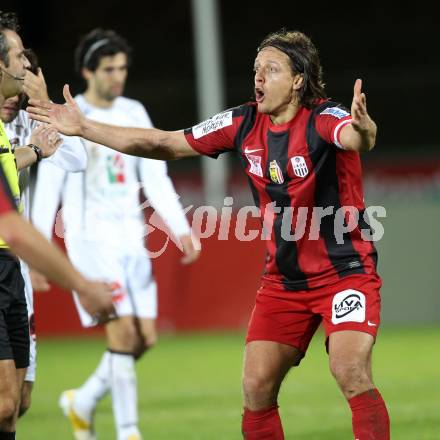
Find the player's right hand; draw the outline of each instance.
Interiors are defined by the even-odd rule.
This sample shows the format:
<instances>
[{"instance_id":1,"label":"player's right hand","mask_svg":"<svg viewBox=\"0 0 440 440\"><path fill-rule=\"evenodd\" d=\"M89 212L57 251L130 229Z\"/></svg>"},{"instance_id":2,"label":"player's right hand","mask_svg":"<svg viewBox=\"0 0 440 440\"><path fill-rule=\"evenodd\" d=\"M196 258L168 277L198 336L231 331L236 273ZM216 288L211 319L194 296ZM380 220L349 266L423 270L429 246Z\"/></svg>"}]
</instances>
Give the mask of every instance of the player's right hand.
<instances>
[{"instance_id":1,"label":"player's right hand","mask_svg":"<svg viewBox=\"0 0 440 440\"><path fill-rule=\"evenodd\" d=\"M112 299L112 293L113 289L111 284L102 282L86 281L79 291L77 290L79 300L86 311L95 318L97 322L102 323L106 322L111 319L116 317L116 313Z\"/></svg>"},{"instance_id":2,"label":"player's right hand","mask_svg":"<svg viewBox=\"0 0 440 440\"><path fill-rule=\"evenodd\" d=\"M37 128L33 130L30 140L31 143L37 145L41 150L43 157L46 158L54 154L63 141L56 129L50 126L45 124L40 124Z\"/></svg>"},{"instance_id":3,"label":"player's right hand","mask_svg":"<svg viewBox=\"0 0 440 440\"><path fill-rule=\"evenodd\" d=\"M63 94L66 101L64 105L57 104L37 99L30 99L27 109L31 118L32 119L49 124L63 134L70 136L82 136L82 131L84 123L84 117L75 101L70 93L69 86L66 84L63 89Z\"/></svg>"}]
</instances>

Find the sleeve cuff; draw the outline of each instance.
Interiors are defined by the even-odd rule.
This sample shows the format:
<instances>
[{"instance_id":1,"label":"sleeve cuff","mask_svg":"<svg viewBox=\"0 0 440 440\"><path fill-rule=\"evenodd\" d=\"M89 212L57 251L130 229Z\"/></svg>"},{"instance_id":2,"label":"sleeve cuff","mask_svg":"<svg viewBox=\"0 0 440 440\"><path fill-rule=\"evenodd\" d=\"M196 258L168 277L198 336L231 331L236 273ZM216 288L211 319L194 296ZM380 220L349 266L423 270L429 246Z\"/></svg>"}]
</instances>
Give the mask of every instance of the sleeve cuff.
<instances>
[{"instance_id":1,"label":"sleeve cuff","mask_svg":"<svg viewBox=\"0 0 440 440\"><path fill-rule=\"evenodd\" d=\"M339 123L335 128L333 134L333 141L336 146L341 149L345 149L344 148L340 142L340 134L342 127L343 127L348 124L351 124L352 120L351 116L350 118L344 120Z\"/></svg>"}]
</instances>

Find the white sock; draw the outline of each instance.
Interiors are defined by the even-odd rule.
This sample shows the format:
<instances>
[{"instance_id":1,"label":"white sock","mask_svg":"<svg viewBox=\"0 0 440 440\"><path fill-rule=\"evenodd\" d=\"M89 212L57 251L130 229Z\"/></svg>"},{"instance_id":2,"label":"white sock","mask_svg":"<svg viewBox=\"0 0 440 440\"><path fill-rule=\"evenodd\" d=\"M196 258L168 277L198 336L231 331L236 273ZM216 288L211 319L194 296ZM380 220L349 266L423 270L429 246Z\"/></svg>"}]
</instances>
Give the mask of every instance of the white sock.
<instances>
[{"instance_id":1,"label":"white sock","mask_svg":"<svg viewBox=\"0 0 440 440\"><path fill-rule=\"evenodd\" d=\"M94 410L97 404L110 389L111 352L105 351L98 366L94 372L81 387L77 389L75 394L74 409L81 417L90 420L90 415Z\"/></svg>"},{"instance_id":2,"label":"white sock","mask_svg":"<svg viewBox=\"0 0 440 440\"><path fill-rule=\"evenodd\" d=\"M132 435L138 435L140 439L140 434L137 427L138 421L137 394L137 381L135 369L135 362L134 358L131 354L117 353L111 353L111 369L110 380L112 397L113 411L116 427L118 440L125 440Z\"/></svg>"}]
</instances>

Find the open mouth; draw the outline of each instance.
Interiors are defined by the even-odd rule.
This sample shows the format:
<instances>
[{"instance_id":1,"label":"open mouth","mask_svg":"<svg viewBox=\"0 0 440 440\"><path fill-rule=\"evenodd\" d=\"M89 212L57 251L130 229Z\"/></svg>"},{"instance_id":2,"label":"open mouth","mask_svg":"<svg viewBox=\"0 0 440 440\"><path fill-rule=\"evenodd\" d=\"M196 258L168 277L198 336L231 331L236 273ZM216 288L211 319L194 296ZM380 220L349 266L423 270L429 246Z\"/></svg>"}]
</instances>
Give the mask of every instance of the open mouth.
<instances>
[{"instance_id":1,"label":"open mouth","mask_svg":"<svg viewBox=\"0 0 440 440\"><path fill-rule=\"evenodd\" d=\"M255 91L256 102L259 103L261 103L264 99L265 94L264 93L262 89L256 88Z\"/></svg>"}]
</instances>

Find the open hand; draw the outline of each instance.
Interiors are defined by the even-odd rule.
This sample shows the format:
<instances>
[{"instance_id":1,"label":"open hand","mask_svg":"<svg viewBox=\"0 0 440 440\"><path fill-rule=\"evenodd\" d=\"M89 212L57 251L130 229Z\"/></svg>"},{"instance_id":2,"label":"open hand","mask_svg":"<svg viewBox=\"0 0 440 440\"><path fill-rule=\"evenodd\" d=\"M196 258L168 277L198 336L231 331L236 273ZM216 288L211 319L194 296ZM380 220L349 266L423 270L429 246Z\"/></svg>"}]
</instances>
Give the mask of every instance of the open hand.
<instances>
[{"instance_id":1,"label":"open hand","mask_svg":"<svg viewBox=\"0 0 440 440\"><path fill-rule=\"evenodd\" d=\"M366 95L361 91L362 87L362 79L356 79L354 87L354 94L351 109L352 122L352 126L356 131L361 132L365 132L371 130L372 126L374 123L368 114L367 110L366 101Z\"/></svg>"},{"instance_id":2,"label":"open hand","mask_svg":"<svg viewBox=\"0 0 440 440\"><path fill-rule=\"evenodd\" d=\"M49 124L61 133L70 136L82 136L82 129L84 117L70 93L69 86L66 84L63 89L63 94L66 101L64 105L57 104L39 99L30 99L27 109L31 118L32 119Z\"/></svg>"}]
</instances>

